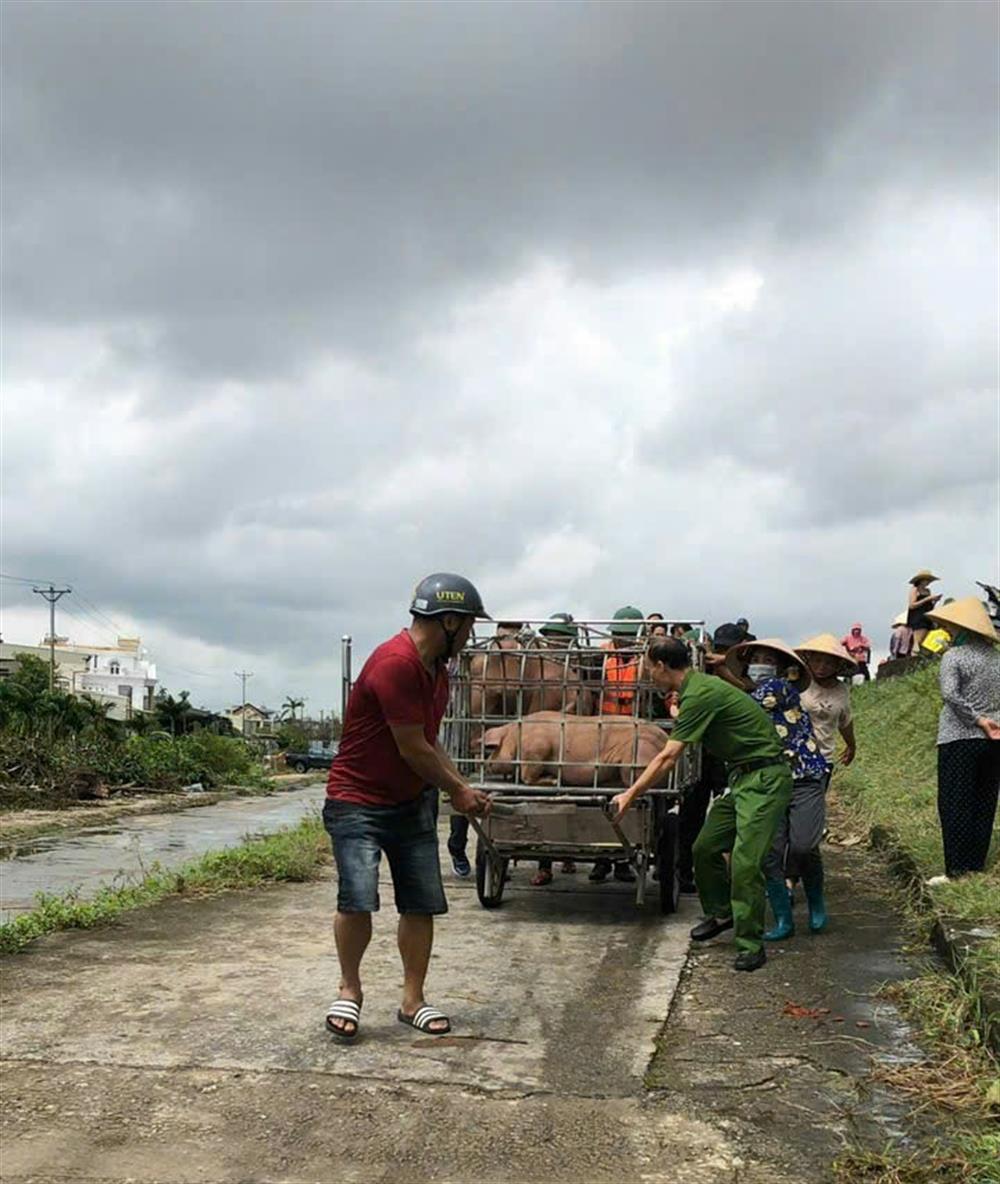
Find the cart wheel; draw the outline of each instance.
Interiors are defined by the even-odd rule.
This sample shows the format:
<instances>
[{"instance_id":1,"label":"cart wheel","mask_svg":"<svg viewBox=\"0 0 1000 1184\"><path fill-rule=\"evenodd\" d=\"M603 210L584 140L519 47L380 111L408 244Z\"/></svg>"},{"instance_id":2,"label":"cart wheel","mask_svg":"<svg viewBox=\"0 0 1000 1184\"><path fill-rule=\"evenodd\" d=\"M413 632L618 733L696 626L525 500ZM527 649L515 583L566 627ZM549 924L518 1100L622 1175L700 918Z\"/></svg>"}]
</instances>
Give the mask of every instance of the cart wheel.
<instances>
[{"instance_id":1,"label":"cart wheel","mask_svg":"<svg viewBox=\"0 0 1000 1184\"><path fill-rule=\"evenodd\" d=\"M679 903L678 818L675 813L665 813L662 818L656 853L661 914L671 914L676 912Z\"/></svg>"},{"instance_id":2,"label":"cart wheel","mask_svg":"<svg viewBox=\"0 0 1000 1184\"><path fill-rule=\"evenodd\" d=\"M476 851L476 884L477 894L482 907L488 909L497 908L501 904L504 891L509 860L505 859L495 860L490 857L481 840L478 840Z\"/></svg>"}]
</instances>

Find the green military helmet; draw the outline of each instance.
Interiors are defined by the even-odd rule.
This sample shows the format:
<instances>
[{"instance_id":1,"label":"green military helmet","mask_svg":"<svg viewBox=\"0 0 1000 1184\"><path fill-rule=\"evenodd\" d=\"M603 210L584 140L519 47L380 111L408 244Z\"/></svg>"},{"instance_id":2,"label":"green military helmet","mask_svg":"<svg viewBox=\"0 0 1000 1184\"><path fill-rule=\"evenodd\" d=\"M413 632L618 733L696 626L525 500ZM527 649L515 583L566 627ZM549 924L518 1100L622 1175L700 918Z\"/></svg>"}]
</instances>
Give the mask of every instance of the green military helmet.
<instances>
[{"instance_id":1,"label":"green military helmet","mask_svg":"<svg viewBox=\"0 0 1000 1184\"><path fill-rule=\"evenodd\" d=\"M572 614L564 612L559 612L551 615L549 619L539 627L539 633L543 636L557 636L575 639L578 633Z\"/></svg>"},{"instance_id":2,"label":"green military helmet","mask_svg":"<svg viewBox=\"0 0 1000 1184\"><path fill-rule=\"evenodd\" d=\"M639 609L632 606L625 606L614 612L613 621L610 627L611 634L615 636L624 636L637 637L644 622L644 615Z\"/></svg>"}]
</instances>

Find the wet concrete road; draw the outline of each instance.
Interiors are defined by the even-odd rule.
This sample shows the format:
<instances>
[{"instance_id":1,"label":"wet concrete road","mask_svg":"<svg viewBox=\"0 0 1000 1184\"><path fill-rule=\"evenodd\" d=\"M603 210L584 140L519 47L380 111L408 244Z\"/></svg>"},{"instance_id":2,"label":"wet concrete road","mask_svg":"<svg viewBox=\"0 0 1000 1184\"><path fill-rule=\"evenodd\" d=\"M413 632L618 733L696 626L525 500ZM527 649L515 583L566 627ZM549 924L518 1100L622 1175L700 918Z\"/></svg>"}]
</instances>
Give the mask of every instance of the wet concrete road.
<instances>
[{"instance_id":1,"label":"wet concrete road","mask_svg":"<svg viewBox=\"0 0 1000 1184\"><path fill-rule=\"evenodd\" d=\"M391 1179L407 1184L422 1179L481 1180L493 1176L513 1179L504 1160L515 1142L572 1144L577 1180L598 1180L621 1159L650 1164L666 1128L639 1113L642 1079L686 958L693 903L675 918L636 908L631 888L562 877L548 890L530 889L522 864L499 911L482 911L471 882L448 880L450 914L438 922L426 997L453 1017L454 1033L446 1038L424 1037L396 1021L401 979L391 907L375 917L375 935L364 964L363 1035L356 1046L339 1046L324 1032L323 1015L338 982L331 935L336 884L289 885L142 910L111 930L55 936L5 964L1 1031L9 1126L4 1135L4 1178L163 1181L379 1181L397 1158L399 1140L431 1143L431 1158L450 1157L455 1170L441 1173L416 1159ZM732 1157L715 1135L695 1158L727 1167ZM30 1119L41 1083L65 1104ZM677 1136L698 1146L707 1132L687 1122ZM559 1133L544 1134L569 1102ZM707 1184L719 1177L713 1172L686 1177ZM657 1168L642 1179L668 1180Z\"/></svg>"},{"instance_id":2,"label":"wet concrete road","mask_svg":"<svg viewBox=\"0 0 1000 1184\"><path fill-rule=\"evenodd\" d=\"M109 930L86 939L56 941L6 966L8 984L31 980L31 989L5 1005L3 1051L9 1056L46 1050L71 1059L113 1064L125 1048L129 1060L162 1067L202 1063L228 1069L330 1070L360 1080L449 1082L485 1090L594 1092L603 1095L632 1095L639 1085L685 958L693 903L686 900L684 915L664 919L649 904L637 911L632 889L619 884L590 885L583 874L543 891L526 885L531 869L521 864L500 910L481 910L471 881L448 881L451 914L437 923L428 997L455 1017L455 1039L428 1039L397 1023L399 967L392 905L375 918L376 936L365 958L367 989L363 1039L353 1048L333 1044L324 1034L322 1016L337 980L331 935L336 886L329 882L282 892L229 895L202 909L172 904L135 914L126 921L128 936ZM75 991L67 993L61 976L34 975L61 944ZM105 1017L85 1002L113 990L116 1007ZM71 1019L82 1005L91 1018L81 1029ZM384 882L380 895L391 902L391 884ZM623 1023L630 1037L618 1039Z\"/></svg>"},{"instance_id":3,"label":"wet concrete road","mask_svg":"<svg viewBox=\"0 0 1000 1184\"><path fill-rule=\"evenodd\" d=\"M268 833L297 822L309 812L322 809L323 785L319 783L266 797L243 798L171 813L141 815L123 819L110 826L98 826L60 835L15 843L15 857L0 861L0 921L7 921L20 912L32 909L38 892L59 894L78 889L85 899L106 883L137 878L155 862L172 869L208 851L238 845L250 834Z\"/></svg>"},{"instance_id":4,"label":"wet concrete road","mask_svg":"<svg viewBox=\"0 0 1000 1184\"><path fill-rule=\"evenodd\" d=\"M804 932L773 954L767 969L749 977L733 974L731 943L723 939L689 956L687 931L697 907L689 898L676 918L636 911L629 889L560 875L549 889L531 889L522 864L499 911L482 911L470 882L449 880L450 914L438 922L427 999L451 1014L455 1033L442 1039L421 1036L396 1022L401 980L392 908L378 915L364 967L363 1033L356 1046L335 1045L323 1030L323 1013L338 981L331 937L336 884L282 885L139 910L110 930L55 935L3 963L0 1042L3 1052L3 1184L167 1184L622 1184L823 1184L836 1151L856 1134L875 1147L902 1136L906 1116L874 1095L866 1080L870 1053L915 1056L896 1014L868 996L879 980L907 973L871 856L849 851L829 858L832 928L821 939ZM788 999L831 1010L824 1021L791 1020L782 1013Z\"/></svg>"}]
</instances>

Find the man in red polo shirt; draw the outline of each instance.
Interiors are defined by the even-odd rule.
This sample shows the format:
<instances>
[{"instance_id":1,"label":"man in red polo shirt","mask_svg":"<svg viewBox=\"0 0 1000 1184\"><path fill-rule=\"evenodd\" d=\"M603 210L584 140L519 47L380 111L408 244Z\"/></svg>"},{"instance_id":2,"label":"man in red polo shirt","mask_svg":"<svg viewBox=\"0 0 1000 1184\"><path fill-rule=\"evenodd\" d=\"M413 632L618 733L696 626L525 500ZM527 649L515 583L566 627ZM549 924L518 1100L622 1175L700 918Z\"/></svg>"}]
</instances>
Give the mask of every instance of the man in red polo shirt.
<instances>
[{"instance_id":1,"label":"man in red polo shirt","mask_svg":"<svg viewBox=\"0 0 1000 1184\"><path fill-rule=\"evenodd\" d=\"M437 833L438 789L449 794L453 808L463 814L486 814L491 799L468 785L438 741L437 733L448 702L447 662L465 646L476 618L488 619L478 592L467 579L447 572L428 576L417 586L410 609L412 624L373 652L358 677L349 700L338 753L330 769L323 819L333 845L339 878L335 938L341 970L340 994L327 1011L326 1028L342 1043L358 1038L362 997L360 964L371 937L371 913L379 909L378 868L384 850L390 867L398 916L398 943L404 970L403 996L397 1019L432 1036L451 1031L447 1016L426 1004L423 991L433 940L433 916L447 912L440 871Z\"/></svg>"}]
</instances>

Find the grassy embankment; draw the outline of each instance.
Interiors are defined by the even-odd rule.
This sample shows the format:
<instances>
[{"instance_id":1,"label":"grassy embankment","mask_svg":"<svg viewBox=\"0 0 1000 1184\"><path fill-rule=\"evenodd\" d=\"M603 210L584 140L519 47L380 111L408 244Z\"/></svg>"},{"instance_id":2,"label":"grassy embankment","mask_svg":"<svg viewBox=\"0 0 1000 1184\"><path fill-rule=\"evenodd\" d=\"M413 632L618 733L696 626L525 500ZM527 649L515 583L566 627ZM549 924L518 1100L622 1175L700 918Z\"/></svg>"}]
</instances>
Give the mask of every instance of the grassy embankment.
<instances>
[{"instance_id":1,"label":"grassy embankment","mask_svg":"<svg viewBox=\"0 0 1000 1184\"><path fill-rule=\"evenodd\" d=\"M912 916L927 925L939 918L961 924L962 928L996 932L1000 915L1000 834L996 830L986 872L927 890L921 881L943 871L943 852L936 803L936 737L940 698L937 685L938 667L935 662L913 674L858 688L853 695L859 755L852 767L837 774L834 785L839 798L856 817L870 827L911 890L907 900ZM980 1005L984 997L1000 998L1000 935L976 941L961 965L961 977L971 1007L969 1019L978 1028L1000 1023L1000 1016L984 1015Z\"/></svg>"},{"instance_id":2,"label":"grassy embankment","mask_svg":"<svg viewBox=\"0 0 1000 1184\"><path fill-rule=\"evenodd\" d=\"M920 1105L934 1104L968 1122L968 1129L946 1147L909 1154L890 1151L883 1155L847 1153L838 1164L838 1180L879 1184L905 1184L921 1182L994 1182L1000 1180L1000 1138L994 1125L1000 1109L1000 1068L989 1046L1000 1038L1000 1018L994 1006L1000 995L1000 845L996 831L986 872L929 890L922 881L943 871L943 852L936 803L936 736L940 702L937 662L912 674L857 688L853 699L859 755L850 769L838 771L833 784L838 800L886 853L901 886L900 896L916 945L926 948L935 925L994 934L972 941L951 973L934 960L920 977L897 984L886 992L922 1033L933 1055L919 1065L876 1069L876 1076L911 1096Z\"/></svg>"},{"instance_id":3,"label":"grassy embankment","mask_svg":"<svg viewBox=\"0 0 1000 1184\"><path fill-rule=\"evenodd\" d=\"M109 924L124 913L178 895L202 895L229 889L253 887L266 882L303 882L315 878L329 858L329 845L319 816L306 818L295 827L285 828L263 838L249 840L240 846L211 853L169 872L155 863L142 878L103 886L96 895L84 901L76 892L58 896L39 893L36 907L0 927L0 953L15 953L45 934L72 928L91 928Z\"/></svg>"}]
</instances>

